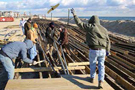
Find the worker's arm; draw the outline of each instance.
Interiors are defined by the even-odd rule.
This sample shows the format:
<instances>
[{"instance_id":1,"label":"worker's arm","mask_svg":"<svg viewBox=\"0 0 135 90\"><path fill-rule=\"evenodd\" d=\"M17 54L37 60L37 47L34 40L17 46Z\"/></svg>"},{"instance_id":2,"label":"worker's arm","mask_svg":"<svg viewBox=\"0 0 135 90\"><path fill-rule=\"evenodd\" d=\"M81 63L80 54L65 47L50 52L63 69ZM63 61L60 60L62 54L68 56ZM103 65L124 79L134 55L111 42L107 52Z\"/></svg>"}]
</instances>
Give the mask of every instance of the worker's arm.
<instances>
[{"instance_id":1,"label":"worker's arm","mask_svg":"<svg viewBox=\"0 0 135 90\"><path fill-rule=\"evenodd\" d=\"M33 63L33 61L27 58L27 49L26 48L22 48L21 53L21 57L23 61L31 64Z\"/></svg>"},{"instance_id":2,"label":"worker's arm","mask_svg":"<svg viewBox=\"0 0 135 90\"><path fill-rule=\"evenodd\" d=\"M74 15L74 19L76 23L78 26L79 27L83 30L87 30L88 24L83 23L78 17L77 15Z\"/></svg>"},{"instance_id":3,"label":"worker's arm","mask_svg":"<svg viewBox=\"0 0 135 90\"><path fill-rule=\"evenodd\" d=\"M83 30L87 30L88 26L90 28L91 25L90 24L86 24L81 21L75 13L75 10L73 9L71 9L71 13L72 13L75 21L78 26L79 27Z\"/></svg>"}]
</instances>

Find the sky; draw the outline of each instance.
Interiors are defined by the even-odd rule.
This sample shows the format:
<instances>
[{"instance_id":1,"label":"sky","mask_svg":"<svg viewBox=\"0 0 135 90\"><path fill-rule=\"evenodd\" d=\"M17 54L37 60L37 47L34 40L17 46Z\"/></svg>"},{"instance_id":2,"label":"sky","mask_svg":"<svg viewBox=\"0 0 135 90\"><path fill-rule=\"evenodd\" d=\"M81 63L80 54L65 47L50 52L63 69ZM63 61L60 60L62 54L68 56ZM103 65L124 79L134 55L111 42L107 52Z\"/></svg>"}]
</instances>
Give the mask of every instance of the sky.
<instances>
[{"instance_id":1,"label":"sky","mask_svg":"<svg viewBox=\"0 0 135 90\"><path fill-rule=\"evenodd\" d=\"M129 16L135 17L135 0L0 0L0 11L10 11L8 10L14 11L18 11L22 13L26 12L27 13L31 12L33 14L43 14L48 16L51 14L47 14L47 12L51 7L52 6L57 4L60 3L60 6L56 9L53 12L52 10L53 16L67 16L68 14L68 9L74 8L77 15L80 16L90 16L94 15L103 16Z\"/></svg>"}]
</instances>

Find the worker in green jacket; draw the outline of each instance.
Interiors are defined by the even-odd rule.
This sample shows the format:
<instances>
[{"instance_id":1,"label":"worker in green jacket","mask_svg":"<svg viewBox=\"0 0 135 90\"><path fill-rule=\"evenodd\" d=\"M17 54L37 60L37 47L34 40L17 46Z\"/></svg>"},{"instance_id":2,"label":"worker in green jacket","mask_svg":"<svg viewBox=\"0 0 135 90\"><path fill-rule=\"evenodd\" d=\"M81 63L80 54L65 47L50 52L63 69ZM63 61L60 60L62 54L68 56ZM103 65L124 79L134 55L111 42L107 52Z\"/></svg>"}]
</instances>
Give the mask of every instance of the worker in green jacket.
<instances>
[{"instance_id":1,"label":"worker in green jacket","mask_svg":"<svg viewBox=\"0 0 135 90\"><path fill-rule=\"evenodd\" d=\"M110 54L110 40L108 34L107 29L106 29L100 24L100 20L99 20L98 16L92 16L88 22L87 24L83 23L77 16L74 9L71 9L71 14L72 12L75 21L78 26L82 30L86 32L86 42L90 49L89 52L90 69L90 81L93 83L96 73L95 71L96 69L96 63L98 60L98 72L99 70L98 79L99 83L98 84L98 88L103 88L103 84L105 73L105 65L104 67L105 56L109 56Z\"/></svg>"}]
</instances>

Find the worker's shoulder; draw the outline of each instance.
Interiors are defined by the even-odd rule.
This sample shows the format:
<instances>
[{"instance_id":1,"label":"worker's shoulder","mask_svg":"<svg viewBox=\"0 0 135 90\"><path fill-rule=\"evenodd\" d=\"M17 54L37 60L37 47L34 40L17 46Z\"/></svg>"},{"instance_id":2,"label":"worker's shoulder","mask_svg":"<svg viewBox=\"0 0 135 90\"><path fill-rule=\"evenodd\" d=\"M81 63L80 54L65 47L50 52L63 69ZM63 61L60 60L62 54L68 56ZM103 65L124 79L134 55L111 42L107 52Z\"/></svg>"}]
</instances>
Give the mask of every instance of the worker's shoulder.
<instances>
[{"instance_id":1,"label":"worker's shoulder","mask_svg":"<svg viewBox=\"0 0 135 90\"><path fill-rule=\"evenodd\" d=\"M14 48L12 47L16 48L20 47L21 48L26 46L27 45L23 42L17 41L9 43L5 46L11 47Z\"/></svg>"},{"instance_id":2,"label":"worker's shoulder","mask_svg":"<svg viewBox=\"0 0 135 90\"><path fill-rule=\"evenodd\" d=\"M25 43L20 41L16 41L11 44L13 44L24 45Z\"/></svg>"}]
</instances>

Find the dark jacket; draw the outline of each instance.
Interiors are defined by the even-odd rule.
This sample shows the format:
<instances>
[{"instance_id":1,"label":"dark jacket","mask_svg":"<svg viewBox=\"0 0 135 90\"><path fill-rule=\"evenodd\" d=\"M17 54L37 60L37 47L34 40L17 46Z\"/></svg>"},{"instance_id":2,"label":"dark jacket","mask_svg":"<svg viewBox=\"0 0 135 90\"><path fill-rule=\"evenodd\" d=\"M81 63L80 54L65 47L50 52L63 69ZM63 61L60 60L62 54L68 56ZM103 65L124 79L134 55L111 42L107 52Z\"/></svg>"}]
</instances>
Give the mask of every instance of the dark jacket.
<instances>
[{"instance_id":1,"label":"dark jacket","mask_svg":"<svg viewBox=\"0 0 135 90\"><path fill-rule=\"evenodd\" d=\"M55 28L51 29L53 28L49 27L46 29L46 37L48 41L48 43L52 44L54 40L55 32Z\"/></svg>"},{"instance_id":2,"label":"dark jacket","mask_svg":"<svg viewBox=\"0 0 135 90\"><path fill-rule=\"evenodd\" d=\"M30 23L27 21L24 26L25 34L27 38L27 34L28 30L32 29L31 28L31 23Z\"/></svg>"},{"instance_id":3,"label":"dark jacket","mask_svg":"<svg viewBox=\"0 0 135 90\"><path fill-rule=\"evenodd\" d=\"M3 47L2 50L9 58L14 59L18 57L20 57L22 59L24 59L22 60L28 63L32 63L32 60L31 60L27 58L27 50L33 47L33 42L31 40L27 40L24 42L20 42L18 41L11 43L8 44Z\"/></svg>"},{"instance_id":4,"label":"dark jacket","mask_svg":"<svg viewBox=\"0 0 135 90\"><path fill-rule=\"evenodd\" d=\"M61 45L68 44L68 33L66 29L61 32L60 33L60 39L59 37L58 41L61 41Z\"/></svg>"},{"instance_id":5,"label":"dark jacket","mask_svg":"<svg viewBox=\"0 0 135 90\"><path fill-rule=\"evenodd\" d=\"M88 24L86 24L82 22L81 21L75 14L74 18L76 23L82 30L86 31L86 42L90 48L106 48L106 49L109 53L110 49L110 40L108 34L107 29L106 29L101 25L100 24L99 18L96 16L92 16L89 21Z\"/></svg>"}]
</instances>

